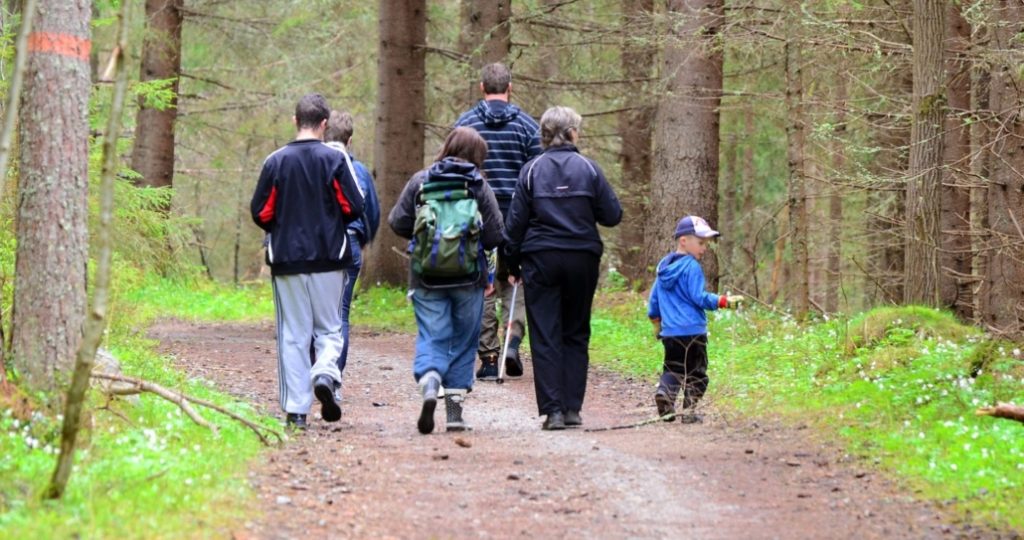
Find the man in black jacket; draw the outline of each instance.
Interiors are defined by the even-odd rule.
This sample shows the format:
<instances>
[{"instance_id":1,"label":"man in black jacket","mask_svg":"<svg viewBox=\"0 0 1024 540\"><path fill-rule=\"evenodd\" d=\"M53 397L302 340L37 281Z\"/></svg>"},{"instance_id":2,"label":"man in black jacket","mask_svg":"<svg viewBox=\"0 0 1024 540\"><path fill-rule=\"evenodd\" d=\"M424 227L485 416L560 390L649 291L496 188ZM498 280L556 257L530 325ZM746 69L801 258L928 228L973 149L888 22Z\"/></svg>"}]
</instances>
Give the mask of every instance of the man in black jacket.
<instances>
[{"instance_id":1,"label":"man in black jacket","mask_svg":"<svg viewBox=\"0 0 1024 540\"><path fill-rule=\"evenodd\" d=\"M266 259L271 268L276 310L280 401L288 426L304 429L314 393L322 405L321 414L325 421L338 421L341 416L340 399L335 390L342 380L337 364L343 345L340 305L347 278L345 268L351 258L346 225L362 216L364 201L342 153L326 145L322 140L331 109L322 95L310 94L301 98L295 109L296 139L266 157L251 203L251 214L256 224L268 233ZM310 368L310 346L316 351L316 362Z\"/></svg>"}]
</instances>

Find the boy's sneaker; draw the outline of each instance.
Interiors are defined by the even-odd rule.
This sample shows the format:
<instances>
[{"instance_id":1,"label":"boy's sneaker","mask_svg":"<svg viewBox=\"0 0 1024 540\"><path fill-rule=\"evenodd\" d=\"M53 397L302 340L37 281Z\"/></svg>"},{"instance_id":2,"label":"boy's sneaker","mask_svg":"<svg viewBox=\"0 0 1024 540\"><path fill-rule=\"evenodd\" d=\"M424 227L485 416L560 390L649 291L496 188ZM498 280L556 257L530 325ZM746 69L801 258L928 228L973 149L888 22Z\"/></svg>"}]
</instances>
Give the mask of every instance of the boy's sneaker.
<instances>
[{"instance_id":1,"label":"boy's sneaker","mask_svg":"<svg viewBox=\"0 0 1024 540\"><path fill-rule=\"evenodd\" d=\"M439 374L435 371L429 371L420 378L419 384L423 399L421 411L417 424L418 431L422 434L428 434L432 432L434 428L434 420L433 416L437 402L437 396L441 383Z\"/></svg>"},{"instance_id":2,"label":"boy's sneaker","mask_svg":"<svg viewBox=\"0 0 1024 540\"><path fill-rule=\"evenodd\" d=\"M564 413L564 422L567 427L578 427L582 425L582 420L579 412L570 410Z\"/></svg>"},{"instance_id":3,"label":"boy's sneaker","mask_svg":"<svg viewBox=\"0 0 1024 540\"><path fill-rule=\"evenodd\" d=\"M520 357L519 348L522 339L516 335L509 339L508 350L506 357L506 376L513 378L517 378L523 376L524 370L523 364Z\"/></svg>"},{"instance_id":4,"label":"boy's sneaker","mask_svg":"<svg viewBox=\"0 0 1024 540\"><path fill-rule=\"evenodd\" d=\"M484 381L493 381L498 379L498 370L497 355L492 354L481 358L482 363L480 368L476 373L476 379Z\"/></svg>"},{"instance_id":5,"label":"boy's sneaker","mask_svg":"<svg viewBox=\"0 0 1024 540\"><path fill-rule=\"evenodd\" d=\"M292 430L304 431L308 429L306 414L288 413L286 417L286 428Z\"/></svg>"},{"instance_id":6,"label":"boy's sneaker","mask_svg":"<svg viewBox=\"0 0 1024 540\"><path fill-rule=\"evenodd\" d=\"M665 394L661 392L657 392L655 395L655 402L659 417L661 417L664 422L671 422L675 420L675 410L673 401Z\"/></svg>"},{"instance_id":7,"label":"boy's sneaker","mask_svg":"<svg viewBox=\"0 0 1024 540\"><path fill-rule=\"evenodd\" d=\"M341 419L342 413L340 405L336 399L334 381L328 375L319 375L314 380L314 394L321 403L321 414L323 419L327 422L335 422Z\"/></svg>"},{"instance_id":8,"label":"boy's sneaker","mask_svg":"<svg viewBox=\"0 0 1024 540\"><path fill-rule=\"evenodd\" d=\"M463 409L463 405L465 398L465 390L449 390L445 396L446 414L446 431L455 432L467 431L472 429L465 423L462 417Z\"/></svg>"}]
</instances>

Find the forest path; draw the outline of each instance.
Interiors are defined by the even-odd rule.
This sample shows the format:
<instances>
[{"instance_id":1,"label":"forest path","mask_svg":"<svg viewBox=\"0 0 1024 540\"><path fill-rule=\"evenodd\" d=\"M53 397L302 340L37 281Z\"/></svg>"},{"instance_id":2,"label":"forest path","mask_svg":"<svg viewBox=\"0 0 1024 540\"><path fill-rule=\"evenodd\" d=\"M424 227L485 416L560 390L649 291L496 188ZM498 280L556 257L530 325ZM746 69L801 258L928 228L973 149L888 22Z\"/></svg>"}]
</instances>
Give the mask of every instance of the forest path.
<instances>
[{"instance_id":1,"label":"forest path","mask_svg":"<svg viewBox=\"0 0 1024 540\"><path fill-rule=\"evenodd\" d=\"M411 373L413 336L354 332L344 390L343 419L334 425L320 421L315 402L309 430L270 453L249 472L260 506L255 521L237 525L235 538L534 538L923 538L944 535L986 536L982 531L946 525L934 507L913 500L870 471L811 440L808 431L727 418L710 408L703 424L658 423L628 430L541 432L529 362L526 377L503 384L478 383L467 399L465 418L475 430L457 435L443 432L443 402L438 408L439 429L425 437L414 428L420 403ZM150 331L180 368L278 416L275 331L272 324L196 324L164 320ZM587 428L626 424L654 416L650 386L592 368L582 417Z\"/></svg>"}]
</instances>

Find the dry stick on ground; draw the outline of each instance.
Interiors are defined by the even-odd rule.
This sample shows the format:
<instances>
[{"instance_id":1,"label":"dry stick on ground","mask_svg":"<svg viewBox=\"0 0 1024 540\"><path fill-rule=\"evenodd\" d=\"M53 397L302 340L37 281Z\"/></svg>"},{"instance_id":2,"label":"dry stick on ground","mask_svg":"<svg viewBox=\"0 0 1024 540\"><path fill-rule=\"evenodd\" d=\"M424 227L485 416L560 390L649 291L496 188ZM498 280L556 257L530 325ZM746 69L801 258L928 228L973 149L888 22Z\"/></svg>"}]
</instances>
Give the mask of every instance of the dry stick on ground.
<instances>
[{"instance_id":1,"label":"dry stick on ground","mask_svg":"<svg viewBox=\"0 0 1024 540\"><path fill-rule=\"evenodd\" d=\"M191 418L198 424L217 432L216 427L210 424L200 417L190 405L194 404L203 406L221 413L241 423L252 430L265 446L272 445L264 432L275 437L280 445L284 441L281 433L266 427L258 425L223 407L208 401L190 396L164 387L156 383L126 376L100 373L93 373L91 377L105 380L121 382L131 384L135 388L111 389L108 393L119 395L130 395L145 392L150 392L176 404Z\"/></svg>"},{"instance_id":2,"label":"dry stick on ground","mask_svg":"<svg viewBox=\"0 0 1024 540\"><path fill-rule=\"evenodd\" d=\"M662 421L667 421L676 415L676 413L666 413L665 415L651 418L629 424L611 426L595 428L589 428L582 430L586 432L597 432L617 430L627 429L640 427Z\"/></svg>"},{"instance_id":3,"label":"dry stick on ground","mask_svg":"<svg viewBox=\"0 0 1024 540\"><path fill-rule=\"evenodd\" d=\"M994 407L990 407L980 408L976 410L975 414L980 416L984 415L1014 420L1024 423L1024 406L1021 406L1009 403L999 403Z\"/></svg>"}]
</instances>

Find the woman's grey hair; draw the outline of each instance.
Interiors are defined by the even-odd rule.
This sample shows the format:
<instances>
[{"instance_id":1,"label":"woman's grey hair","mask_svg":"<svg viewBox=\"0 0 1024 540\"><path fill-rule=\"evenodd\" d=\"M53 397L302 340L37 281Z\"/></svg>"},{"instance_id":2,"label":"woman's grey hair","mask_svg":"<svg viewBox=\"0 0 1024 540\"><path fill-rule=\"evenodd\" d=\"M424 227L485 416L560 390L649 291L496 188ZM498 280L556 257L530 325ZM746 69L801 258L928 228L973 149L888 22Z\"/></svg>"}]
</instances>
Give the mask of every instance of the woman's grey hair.
<instances>
[{"instance_id":1,"label":"woman's grey hair","mask_svg":"<svg viewBox=\"0 0 1024 540\"><path fill-rule=\"evenodd\" d=\"M542 148L546 148L565 145L574 143L570 133L574 129L578 134L582 120L581 116L571 108L563 106L555 106L546 110L540 121L540 136Z\"/></svg>"}]
</instances>

